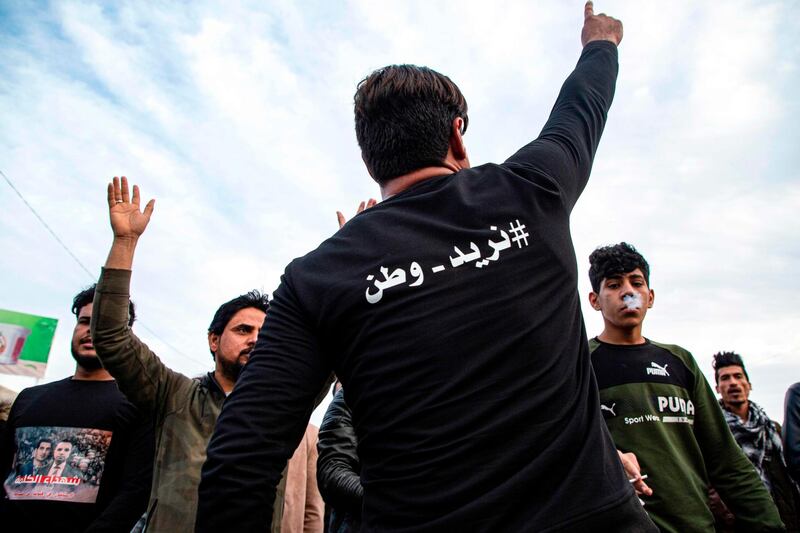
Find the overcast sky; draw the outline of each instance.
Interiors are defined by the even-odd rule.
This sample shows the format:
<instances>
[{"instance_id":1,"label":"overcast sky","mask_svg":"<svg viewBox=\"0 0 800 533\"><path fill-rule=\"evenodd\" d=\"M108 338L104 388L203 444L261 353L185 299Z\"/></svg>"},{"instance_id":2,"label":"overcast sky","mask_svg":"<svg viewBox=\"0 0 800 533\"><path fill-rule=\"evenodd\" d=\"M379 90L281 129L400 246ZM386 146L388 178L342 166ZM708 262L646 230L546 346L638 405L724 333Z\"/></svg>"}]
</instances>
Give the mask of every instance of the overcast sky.
<instances>
[{"instance_id":1,"label":"overcast sky","mask_svg":"<svg viewBox=\"0 0 800 533\"><path fill-rule=\"evenodd\" d=\"M69 310L73 295L97 278L111 241L104 187L113 175L126 175L158 204L136 254L132 291L140 319L134 329L171 367L192 376L213 369L206 339L207 325L219 304L255 287L272 293L286 264L309 251L337 229L335 209L351 214L359 200L379 196L361 161L353 130L352 99L356 84L373 69L392 63L422 63L447 74L460 86L469 103L470 128L465 138L472 163L500 162L539 134L561 84L580 54L581 2L541 2L327 1L289 2L0 2L0 168L88 270L91 276L55 241L4 180L0 186L0 307L60 319L45 382L72 374L69 341L74 322ZM712 382L711 355L721 349L743 353L754 388L752 398L781 421L784 390L800 378L800 314L793 299L798 293L799 229L800 20L794 2L627 2L598 0L595 7L624 21L616 97L588 186L573 212L572 229L581 273L588 270L587 256L596 246L625 240L637 246L651 264L656 301L643 330L652 340L680 344L692 352ZM588 278L580 284L589 335L600 333L603 320L587 305ZM33 384L32 379L0 376L0 383L18 389Z\"/></svg>"}]
</instances>

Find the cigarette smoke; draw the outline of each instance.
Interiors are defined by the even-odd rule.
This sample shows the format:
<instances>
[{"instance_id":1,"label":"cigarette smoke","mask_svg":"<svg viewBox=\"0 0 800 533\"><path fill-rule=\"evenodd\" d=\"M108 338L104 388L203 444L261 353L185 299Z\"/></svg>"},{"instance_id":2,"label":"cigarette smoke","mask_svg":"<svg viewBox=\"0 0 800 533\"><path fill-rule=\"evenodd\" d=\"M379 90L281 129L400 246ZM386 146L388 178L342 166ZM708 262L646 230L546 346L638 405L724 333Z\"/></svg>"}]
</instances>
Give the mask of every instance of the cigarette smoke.
<instances>
[{"instance_id":1,"label":"cigarette smoke","mask_svg":"<svg viewBox=\"0 0 800 533\"><path fill-rule=\"evenodd\" d=\"M636 293L634 294L628 294L623 297L623 301L628 309L634 310L642 308L642 299L640 294Z\"/></svg>"}]
</instances>

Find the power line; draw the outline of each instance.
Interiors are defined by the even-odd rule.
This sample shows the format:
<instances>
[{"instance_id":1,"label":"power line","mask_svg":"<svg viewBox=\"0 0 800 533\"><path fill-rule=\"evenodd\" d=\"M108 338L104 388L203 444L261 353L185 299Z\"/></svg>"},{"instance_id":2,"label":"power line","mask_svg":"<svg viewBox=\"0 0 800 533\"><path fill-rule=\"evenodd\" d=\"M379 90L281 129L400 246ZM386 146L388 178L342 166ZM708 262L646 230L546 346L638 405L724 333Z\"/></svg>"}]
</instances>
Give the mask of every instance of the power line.
<instances>
[{"instance_id":1,"label":"power line","mask_svg":"<svg viewBox=\"0 0 800 533\"><path fill-rule=\"evenodd\" d=\"M0 173L11 188L51 235L88 276L93 280L96 279L95 275L88 269L51 228L28 201L23 196L4 172L0 169ZM140 321L137 321L138 325L147 331L154 337L177 354L198 365L205 366L204 364L185 354L176 348Z\"/></svg>"},{"instance_id":2,"label":"power line","mask_svg":"<svg viewBox=\"0 0 800 533\"><path fill-rule=\"evenodd\" d=\"M87 274L94 280L94 275L89 270L77 257L58 236L31 205L22 195L2 170L0 170L0 173L12 189L52 236Z\"/></svg>"}]
</instances>

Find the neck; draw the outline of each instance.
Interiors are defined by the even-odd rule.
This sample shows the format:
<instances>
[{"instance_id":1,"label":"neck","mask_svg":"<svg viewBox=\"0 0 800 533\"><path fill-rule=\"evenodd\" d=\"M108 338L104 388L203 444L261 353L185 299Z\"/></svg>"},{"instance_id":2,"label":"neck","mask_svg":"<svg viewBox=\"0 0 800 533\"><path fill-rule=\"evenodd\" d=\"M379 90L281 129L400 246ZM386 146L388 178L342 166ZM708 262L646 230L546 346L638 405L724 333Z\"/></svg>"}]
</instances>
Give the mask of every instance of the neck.
<instances>
[{"instance_id":1,"label":"neck","mask_svg":"<svg viewBox=\"0 0 800 533\"><path fill-rule=\"evenodd\" d=\"M230 394L235 384L235 381L228 378L218 369L215 369L214 373L214 377L217 383L226 395Z\"/></svg>"},{"instance_id":2,"label":"neck","mask_svg":"<svg viewBox=\"0 0 800 533\"><path fill-rule=\"evenodd\" d=\"M101 381L113 381L114 379L108 372L108 371L102 368L95 370L88 370L78 365L72 378L74 380Z\"/></svg>"},{"instance_id":3,"label":"neck","mask_svg":"<svg viewBox=\"0 0 800 533\"><path fill-rule=\"evenodd\" d=\"M462 169L445 159L441 166L437 166L425 167L392 179L388 181L380 187L382 199L386 199L397 194L422 181L432 178L455 173Z\"/></svg>"},{"instance_id":4,"label":"neck","mask_svg":"<svg viewBox=\"0 0 800 533\"><path fill-rule=\"evenodd\" d=\"M646 341L642 334L642 329L641 325L635 327L630 329L622 329L610 327L607 325L597 339L610 344L625 345L635 345L644 344Z\"/></svg>"},{"instance_id":5,"label":"neck","mask_svg":"<svg viewBox=\"0 0 800 533\"><path fill-rule=\"evenodd\" d=\"M725 403L725 408L740 418L744 422L748 421L749 413L749 401L746 401L734 404L730 403Z\"/></svg>"}]
</instances>

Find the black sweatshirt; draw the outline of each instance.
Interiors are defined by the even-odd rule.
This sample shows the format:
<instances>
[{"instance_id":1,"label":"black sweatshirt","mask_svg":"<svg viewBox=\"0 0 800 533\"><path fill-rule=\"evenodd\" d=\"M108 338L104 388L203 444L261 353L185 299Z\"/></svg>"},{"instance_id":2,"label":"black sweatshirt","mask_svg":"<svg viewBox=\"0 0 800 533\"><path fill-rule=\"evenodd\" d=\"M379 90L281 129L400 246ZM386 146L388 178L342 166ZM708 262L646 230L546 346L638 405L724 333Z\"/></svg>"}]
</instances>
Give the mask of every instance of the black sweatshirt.
<instances>
[{"instance_id":1,"label":"black sweatshirt","mask_svg":"<svg viewBox=\"0 0 800 533\"><path fill-rule=\"evenodd\" d=\"M465 530L541 530L567 524L622 503L633 495L602 419L577 290L578 273L569 227L570 211L585 186L613 96L617 70L617 49L610 41L586 45L574 72L567 78L541 135L500 165L490 164L423 181L358 215L317 249L287 266L249 362L224 407L209 446L200 489L197 531L218 532L234 523L239 531L261 531L270 520L271 504L283 466L301 438L319 388L332 369L341 378L357 432L364 496L363 530L430 531Z\"/></svg>"}]
</instances>

